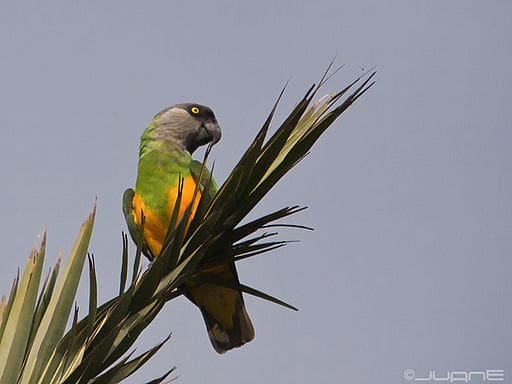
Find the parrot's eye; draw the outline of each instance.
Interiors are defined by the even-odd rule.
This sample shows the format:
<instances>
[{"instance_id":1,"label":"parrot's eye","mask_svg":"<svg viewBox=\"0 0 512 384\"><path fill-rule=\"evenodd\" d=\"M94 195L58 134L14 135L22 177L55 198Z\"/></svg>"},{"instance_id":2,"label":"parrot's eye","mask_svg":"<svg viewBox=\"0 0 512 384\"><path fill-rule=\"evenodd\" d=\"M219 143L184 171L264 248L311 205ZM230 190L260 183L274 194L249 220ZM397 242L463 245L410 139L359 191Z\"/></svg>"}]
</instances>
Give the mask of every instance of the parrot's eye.
<instances>
[{"instance_id":1,"label":"parrot's eye","mask_svg":"<svg viewBox=\"0 0 512 384\"><path fill-rule=\"evenodd\" d=\"M198 107L193 107L192 106L191 111L193 114L198 114L200 110L199 109Z\"/></svg>"}]
</instances>

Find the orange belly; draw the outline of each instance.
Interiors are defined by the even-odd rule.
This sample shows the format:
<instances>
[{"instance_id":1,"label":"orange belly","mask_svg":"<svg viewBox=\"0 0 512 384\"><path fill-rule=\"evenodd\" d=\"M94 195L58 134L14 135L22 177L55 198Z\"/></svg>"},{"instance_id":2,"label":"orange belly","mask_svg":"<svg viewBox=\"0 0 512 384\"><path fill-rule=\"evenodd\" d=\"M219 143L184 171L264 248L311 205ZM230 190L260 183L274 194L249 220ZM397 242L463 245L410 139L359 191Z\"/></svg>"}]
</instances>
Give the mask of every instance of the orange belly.
<instances>
[{"instance_id":1,"label":"orange belly","mask_svg":"<svg viewBox=\"0 0 512 384\"><path fill-rule=\"evenodd\" d=\"M168 189L166 193L167 195L167 210L163 214L153 211L149 205L144 202L143 196L136 192L133 201L133 211L135 223L140 225L142 212L145 218L144 229L144 238L153 255L159 256L167 230L174 208L178 194L178 188L175 186ZM180 222L187 208L192 204L192 210L190 218L186 228L186 232L196 212L201 196L199 189L194 201L194 192L196 187L196 183L192 176L185 178L181 197L181 201L178 213L178 223Z\"/></svg>"}]
</instances>

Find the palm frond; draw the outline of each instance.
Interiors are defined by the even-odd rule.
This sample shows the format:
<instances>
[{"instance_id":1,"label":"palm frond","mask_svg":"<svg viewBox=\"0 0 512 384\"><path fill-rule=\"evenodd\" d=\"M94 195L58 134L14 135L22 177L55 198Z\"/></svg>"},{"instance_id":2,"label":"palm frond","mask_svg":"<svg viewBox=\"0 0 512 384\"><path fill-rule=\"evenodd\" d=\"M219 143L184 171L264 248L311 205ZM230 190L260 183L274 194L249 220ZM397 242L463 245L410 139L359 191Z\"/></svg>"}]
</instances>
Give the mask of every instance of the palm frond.
<instances>
[{"instance_id":1,"label":"palm frond","mask_svg":"<svg viewBox=\"0 0 512 384\"><path fill-rule=\"evenodd\" d=\"M199 175L206 181L201 195L196 189L192 204L186 209L182 219L178 222L178 204L172 216L160 255L154 259L143 240L144 215L138 233L131 233L137 246L131 269L127 235L123 233L119 292L117 296L99 306L97 300L98 287L94 257L88 254L89 282L89 307L86 316L80 320L78 308L74 310L71 328L64 334L66 323L71 313L78 283L85 261L94 221L94 211L82 226L70 256L60 276L60 259L49 273L39 290L45 251L46 236L42 240L40 248L33 250L22 276L15 279L8 299L3 298L0 305L0 382L21 384L86 383L93 384L118 383L135 372L155 354L170 337L163 338L161 343L134 357L133 344L169 300L181 295L181 285L190 278L201 279L201 272L218 265L236 262L276 250L291 242L276 238L278 227L309 228L304 226L287 224L281 221L306 208L297 206L288 206L247 222L247 216L275 185L306 156L320 135L359 98L373 86L375 72L364 74L339 92L313 102L320 88L332 73L330 65L317 86L312 86L274 133L266 139L283 90L261 128L213 199L207 197L212 180L205 167L210 148L206 152ZM238 288L243 292L291 309L296 308L282 300L242 283ZM141 256L144 252L153 259L147 270L141 271ZM162 383L174 371L174 367L148 384ZM132 201L132 192L126 191L124 201ZM215 280L215 284L229 286L229 282ZM178 203L183 193L181 186L178 190ZM192 207L197 201L198 205L193 216Z\"/></svg>"}]
</instances>

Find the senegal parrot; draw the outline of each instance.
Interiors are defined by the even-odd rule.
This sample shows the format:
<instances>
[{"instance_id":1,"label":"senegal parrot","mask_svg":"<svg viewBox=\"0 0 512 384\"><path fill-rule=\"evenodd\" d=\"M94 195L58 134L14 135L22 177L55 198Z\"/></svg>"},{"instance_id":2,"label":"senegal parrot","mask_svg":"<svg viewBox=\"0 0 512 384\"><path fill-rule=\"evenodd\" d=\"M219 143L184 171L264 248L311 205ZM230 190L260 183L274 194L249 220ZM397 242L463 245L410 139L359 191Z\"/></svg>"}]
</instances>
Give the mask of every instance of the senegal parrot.
<instances>
[{"instance_id":1,"label":"senegal parrot","mask_svg":"<svg viewBox=\"0 0 512 384\"><path fill-rule=\"evenodd\" d=\"M144 214L144 253L150 259L159 256L178 194L179 179L183 178L183 187L177 223L192 202L201 167L201 163L192 159L192 153L200 146L217 143L221 137L221 131L214 114L210 108L199 104L187 103L172 106L158 113L143 133L140 140L138 169L135 190L129 189L125 192L123 200L123 209L131 236L135 240L142 217ZM218 353L222 353L251 341L254 337L254 328L244 306L241 290L235 288L240 285L234 262L206 269L200 276L184 283L181 288L185 294L200 310L203 316L212 345ZM212 282L215 278L230 282L229 287L218 285ZM208 191L212 198L218 190L214 181ZM196 196L192 210L192 218L197 206L200 196ZM207 179L203 177L199 193L205 190Z\"/></svg>"}]
</instances>

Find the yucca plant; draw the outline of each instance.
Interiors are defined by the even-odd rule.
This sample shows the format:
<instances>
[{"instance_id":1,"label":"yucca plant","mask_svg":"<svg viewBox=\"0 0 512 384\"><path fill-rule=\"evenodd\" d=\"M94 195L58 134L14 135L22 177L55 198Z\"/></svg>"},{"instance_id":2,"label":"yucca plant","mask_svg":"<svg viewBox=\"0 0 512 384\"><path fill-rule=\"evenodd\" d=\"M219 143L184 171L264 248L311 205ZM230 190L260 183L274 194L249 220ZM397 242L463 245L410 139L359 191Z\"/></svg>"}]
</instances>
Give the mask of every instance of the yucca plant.
<instances>
[{"instance_id":1,"label":"yucca plant","mask_svg":"<svg viewBox=\"0 0 512 384\"><path fill-rule=\"evenodd\" d=\"M43 236L39 249L33 248L21 279L18 275L14 280L8 301L3 296L0 308L0 383L35 382L32 377L39 377L54 351L61 341L74 300L82 271L93 226L94 216L94 211L82 225L63 272L59 278L60 258L49 274L40 288L40 283L46 248L46 232Z\"/></svg>"},{"instance_id":2,"label":"yucca plant","mask_svg":"<svg viewBox=\"0 0 512 384\"><path fill-rule=\"evenodd\" d=\"M266 138L273 116L282 93L259 132L212 200L207 199L208 193L202 193L194 217L189 208L179 223L177 208L171 220L161 254L142 272L141 255L145 247L141 226L131 234L138 244L129 275L128 237L124 233L119 295L98 307L95 269L93 256L88 257L90 282L88 315L79 321L76 307L71 328L64 335L64 328L70 313L93 225L94 212L84 223L63 274L58 279L59 263L53 269L37 295L45 249L45 237L38 251L34 250L21 280L15 280L9 299L2 301L0 331L0 383L118 383L141 367L167 340L135 357L128 350L168 301L182 294L180 285L212 266L235 262L267 252L286 245L287 241L275 239L280 220L302 210L299 206L286 207L244 224L244 219L278 181L306 156L317 139L343 112L373 85L374 72L364 74L338 93L326 96L311 104L319 89L329 77L330 66L318 85L311 88L270 138ZM295 308L281 300L246 285L239 287L244 292L295 310ZM171 368L160 377L149 382L157 384L164 381L175 368ZM201 176L207 180L211 177L202 167ZM215 284L230 286L228 282L216 280ZM133 201L128 193L124 202ZM205 165L209 152L208 148L203 163Z\"/></svg>"}]
</instances>

